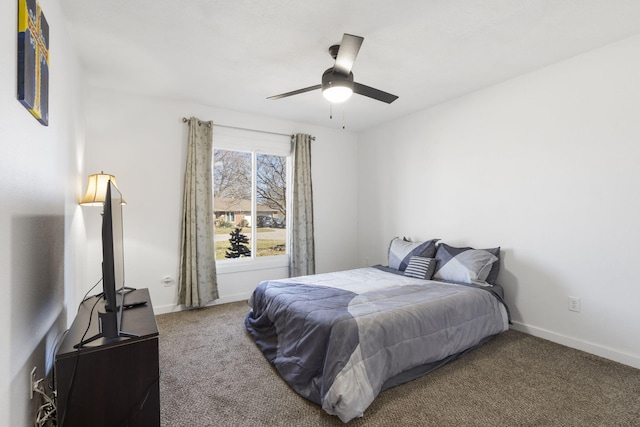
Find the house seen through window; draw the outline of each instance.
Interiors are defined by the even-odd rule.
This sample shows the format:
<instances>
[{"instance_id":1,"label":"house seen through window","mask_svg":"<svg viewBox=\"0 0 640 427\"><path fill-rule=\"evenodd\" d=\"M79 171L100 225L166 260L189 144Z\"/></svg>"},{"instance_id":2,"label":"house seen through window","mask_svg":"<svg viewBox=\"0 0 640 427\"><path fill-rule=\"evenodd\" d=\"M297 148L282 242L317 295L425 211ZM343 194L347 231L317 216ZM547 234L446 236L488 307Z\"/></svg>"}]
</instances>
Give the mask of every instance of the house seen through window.
<instances>
[{"instance_id":1,"label":"house seen through window","mask_svg":"<svg viewBox=\"0 0 640 427\"><path fill-rule=\"evenodd\" d=\"M261 153L254 151L238 151L227 149L215 149L213 163L216 260L241 259L264 257L287 256L287 233L286 218L288 194L287 178L288 156ZM241 236L231 236L239 228ZM235 247L234 244L244 246L249 249Z\"/></svg>"}]
</instances>

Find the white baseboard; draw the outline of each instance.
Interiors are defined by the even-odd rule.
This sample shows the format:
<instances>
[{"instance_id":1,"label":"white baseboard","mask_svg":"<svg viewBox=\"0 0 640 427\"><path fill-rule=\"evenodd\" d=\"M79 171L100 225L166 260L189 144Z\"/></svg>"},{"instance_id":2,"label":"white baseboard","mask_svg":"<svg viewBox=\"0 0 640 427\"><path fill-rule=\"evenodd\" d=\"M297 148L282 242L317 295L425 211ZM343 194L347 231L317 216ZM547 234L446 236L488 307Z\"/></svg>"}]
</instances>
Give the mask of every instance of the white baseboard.
<instances>
[{"instance_id":1,"label":"white baseboard","mask_svg":"<svg viewBox=\"0 0 640 427\"><path fill-rule=\"evenodd\" d=\"M629 366L640 369L640 357L625 353L599 345L572 337L522 323L513 321L511 329L544 339L569 347L589 353Z\"/></svg>"},{"instance_id":2,"label":"white baseboard","mask_svg":"<svg viewBox=\"0 0 640 427\"><path fill-rule=\"evenodd\" d=\"M229 303L233 302L246 301L251 297L251 293L244 293L240 294L237 294L220 298L206 305L211 306ZM165 314L170 313L191 309L183 305L177 304L168 304L170 305L154 306L154 311L155 315ZM247 306L247 310L250 308Z\"/></svg>"}]
</instances>

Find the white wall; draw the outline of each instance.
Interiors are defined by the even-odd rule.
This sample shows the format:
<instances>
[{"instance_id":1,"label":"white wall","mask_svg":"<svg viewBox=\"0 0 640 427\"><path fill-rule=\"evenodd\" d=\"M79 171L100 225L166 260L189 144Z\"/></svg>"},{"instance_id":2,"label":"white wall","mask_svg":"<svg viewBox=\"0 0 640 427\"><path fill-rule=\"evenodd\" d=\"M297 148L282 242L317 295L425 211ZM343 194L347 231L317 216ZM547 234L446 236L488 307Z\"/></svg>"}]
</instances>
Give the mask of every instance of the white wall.
<instances>
[{"instance_id":1,"label":"white wall","mask_svg":"<svg viewBox=\"0 0 640 427\"><path fill-rule=\"evenodd\" d=\"M87 172L94 173L103 170L116 176L119 187L128 203L124 209L125 258L126 280L129 287L149 287L156 314L177 309L177 284L166 288L160 281L165 276L178 277L181 202L186 152L187 125L182 122L182 117L194 116L221 124L287 134L301 132L316 136L312 151L315 232L316 236L316 268L318 272L351 268L357 265L356 216L357 196L357 138L353 133L266 118L202 105L114 92L90 87L87 112ZM234 273L219 269L220 303L246 299L261 280L288 277L287 268ZM92 211L90 221L87 216L87 236L88 240L87 269L96 282L100 277L100 208L83 208Z\"/></svg>"},{"instance_id":2,"label":"white wall","mask_svg":"<svg viewBox=\"0 0 640 427\"><path fill-rule=\"evenodd\" d=\"M504 254L499 282L505 286L515 328L640 368L640 341L638 337L640 289L637 276L640 206L640 55L640 36L571 59L382 126L360 136L359 212L360 220L359 236L361 261L385 262L387 244L392 237L405 235L418 239L441 238L450 244L483 247L501 246ZM568 296L581 297L581 313L568 311Z\"/></svg>"},{"instance_id":3,"label":"white wall","mask_svg":"<svg viewBox=\"0 0 640 427\"><path fill-rule=\"evenodd\" d=\"M76 302L75 288L83 273L76 260L83 258L77 247L84 242L82 220L77 201L80 184L80 175L83 142L82 99L83 76L70 43L58 2L41 0L41 5L50 27L50 123L48 127L40 125L17 100L17 1L0 2L0 158L0 192L2 199L0 213L0 282L2 286L2 308L0 312L0 372L0 426L32 426L36 400L29 401L29 374L34 365L38 370L38 379L51 371L56 337L67 328L67 319L73 315Z\"/></svg>"}]
</instances>

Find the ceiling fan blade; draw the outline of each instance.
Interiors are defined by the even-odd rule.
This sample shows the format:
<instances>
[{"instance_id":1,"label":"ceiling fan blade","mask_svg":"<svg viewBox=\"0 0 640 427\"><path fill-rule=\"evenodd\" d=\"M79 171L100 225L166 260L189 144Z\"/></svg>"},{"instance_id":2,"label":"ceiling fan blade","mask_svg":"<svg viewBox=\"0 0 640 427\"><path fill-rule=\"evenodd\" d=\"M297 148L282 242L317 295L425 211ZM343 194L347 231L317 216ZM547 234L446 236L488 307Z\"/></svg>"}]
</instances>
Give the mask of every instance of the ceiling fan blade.
<instances>
[{"instance_id":1,"label":"ceiling fan blade","mask_svg":"<svg viewBox=\"0 0 640 427\"><path fill-rule=\"evenodd\" d=\"M398 96L358 83L354 82L354 93L355 93L375 99L389 104L398 99Z\"/></svg>"},{"instance_id":2,"label":"ceiling fan blade","mask_svg":"<svg viewBox=\"0 0 640 427\"><path fill-rule=\"evenodd\" d=\"M352 68L364 39L363 37L348 34L344 33L335 61L334 70L344 75L348 76Z\"/></svg>"},{"instance_id":3,"label":"ceiling fan blade","mask_svg":"<svg viewBox=\"0 0 640 427\"><path fill-rule=\"evenodd\" d=\"M322 86L323 85L320 84L316 85L301 89L281 94L269 97L267 99L275 100L295 95L300 94L321 88Z\"/></svg>"}]
</instances>

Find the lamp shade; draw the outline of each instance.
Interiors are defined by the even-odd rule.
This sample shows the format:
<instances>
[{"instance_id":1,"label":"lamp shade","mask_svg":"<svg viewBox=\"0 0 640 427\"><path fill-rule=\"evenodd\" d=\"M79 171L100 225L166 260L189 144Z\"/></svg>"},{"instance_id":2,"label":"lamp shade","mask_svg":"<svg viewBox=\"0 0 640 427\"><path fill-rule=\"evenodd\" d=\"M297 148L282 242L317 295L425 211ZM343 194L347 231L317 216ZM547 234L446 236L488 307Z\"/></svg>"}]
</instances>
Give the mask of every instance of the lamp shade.
<instances>
[{"instance_id":1,"label":"lamp shade","mask_svg":"<svg viewBox=\"0 0 640 427\"><path fill-rule=\"evenodd\" d=\"M80 203L80 205L87 206L101 206L104 204L108 182L110 179L117 188L115 176L101 172L102 173L89 175L86 193Z\"/></svg>"}]
</instances>

